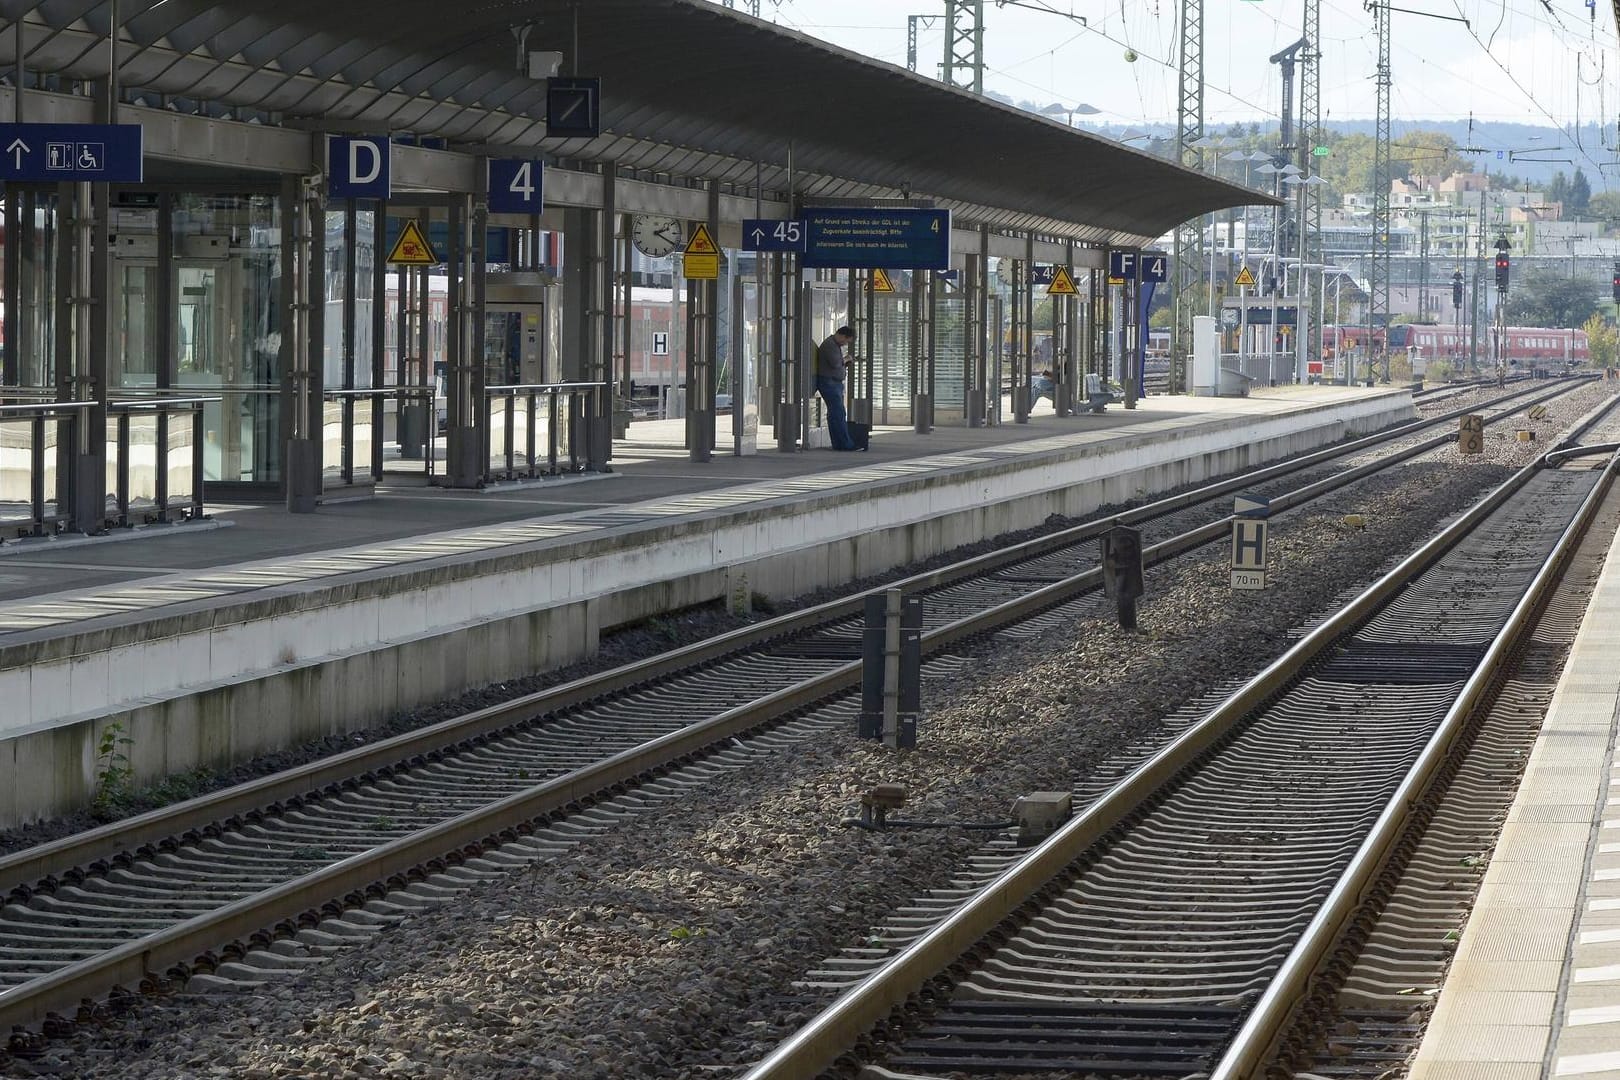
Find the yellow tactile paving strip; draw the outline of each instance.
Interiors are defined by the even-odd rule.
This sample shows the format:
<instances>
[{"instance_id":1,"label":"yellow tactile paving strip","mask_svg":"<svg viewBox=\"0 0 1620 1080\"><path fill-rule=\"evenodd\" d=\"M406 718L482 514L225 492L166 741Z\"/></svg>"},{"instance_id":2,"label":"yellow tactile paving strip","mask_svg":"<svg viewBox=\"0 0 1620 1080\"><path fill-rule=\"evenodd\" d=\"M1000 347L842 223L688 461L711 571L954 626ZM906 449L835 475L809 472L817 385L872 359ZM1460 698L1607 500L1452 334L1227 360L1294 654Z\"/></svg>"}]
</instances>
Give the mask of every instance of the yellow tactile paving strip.
<instances>
[{"instance_id":1,"label":"yellow tactile paving strip","mask_svg":"<svg viewBox=\"0 0 1620 1080\"><path fill-rule=\"evenodd\" d=\"M1617 705L1620 701L1620 555L1612 548L1538 738L1422 1045L1409 1074L1410 1080L1541 1080L1544 1076L1620 1080L1620 790L1613 773Z\"/></svg>"}]
</instances>

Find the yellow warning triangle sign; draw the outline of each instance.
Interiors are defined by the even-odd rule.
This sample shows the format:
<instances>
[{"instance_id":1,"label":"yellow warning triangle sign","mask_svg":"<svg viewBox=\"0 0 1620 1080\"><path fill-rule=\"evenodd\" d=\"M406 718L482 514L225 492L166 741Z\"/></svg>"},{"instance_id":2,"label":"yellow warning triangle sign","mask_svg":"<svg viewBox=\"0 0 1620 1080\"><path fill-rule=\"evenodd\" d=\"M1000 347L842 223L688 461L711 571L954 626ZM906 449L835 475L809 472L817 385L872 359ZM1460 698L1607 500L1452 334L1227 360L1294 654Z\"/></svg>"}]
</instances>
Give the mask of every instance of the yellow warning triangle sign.
<instances>
[{"instance_id":1,"label":"yellow warning triangle sign","mask_svg":"<svg viewBox=\"0 0 1620 1080\"><path fill-rule=\"evenodd\" d=\"M705 223L698 223L684 250L686 255L717 255L719 250Z\"/></svg>"},{"instance_id":2,"label":"yellow warning triangle sign","mask_svg":"<svg viewBox=\"0 0 1620 1080\"><path fill-rule=\"evenodd\" d=\"M1243 266L1235 278L1233 284L1239 286L1253 287L1256 283L1255 277L1247 266Z\"/></svg>"},{"instance_id":3,"label":"yellow warning triangle sign","mask_svg":"<svg viewBox=\"0 0 1620 1080\"><path fill-rule=\"evenodd\" d=\"M891 280L885 271L880 268L874 268L871 272L869 287L873 293L893 293L895 290Z\"/></svg>"},{"instance_id":4,"label":"yellow warning triangle sign","mask_svg":"<svg viewBox=\"0 0 1620 1080\"><path fill-rule=\"evenodd\" d=\"M1047 290L1048 295L1076 295L1078 291L1068 268L1060 265L1055 267L1052 281Z\"/></svg>"},{"instance_id":5,"label":"yellow warning triangle sign","mask_svg":"<svg viewBox=\"0 0 1620 1080\"><path fill-rule=\"evenodd\" d=\"M440 261L426 237L415 220L407 219L401 232L387 258L387 263L396 264L426 266L436 265Z\"/></svg>"}]
</instances>

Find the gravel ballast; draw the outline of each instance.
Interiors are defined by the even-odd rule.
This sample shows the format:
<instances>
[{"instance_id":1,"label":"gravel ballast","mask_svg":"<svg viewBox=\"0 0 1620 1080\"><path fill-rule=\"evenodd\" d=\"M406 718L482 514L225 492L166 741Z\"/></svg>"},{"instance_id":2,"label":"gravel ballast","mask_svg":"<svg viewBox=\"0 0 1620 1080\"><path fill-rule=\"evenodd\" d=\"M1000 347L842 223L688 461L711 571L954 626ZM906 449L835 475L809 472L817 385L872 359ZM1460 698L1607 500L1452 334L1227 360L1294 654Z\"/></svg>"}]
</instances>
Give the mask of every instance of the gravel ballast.
<instances>
[{"instance_id":1,"label":"gravel ballast","mask_svg":"<svg viewBox=\"0 0 1620 1080\"><path fill-rule=\"evenodd\" d=\"M1487 433L1486 454L1465 460L1444 449L1273 521L1271 588L1255 595L1231 593L1221 544L1150 572L1135 634L1094 615L1014 647L989 641L953 677L928 684L919 750L899 755L837 732L725 774L698 792L544 863L496 880L285 982L251 993L206 997L187 994L145 1005L112 1026L53 1044L42 1060L11 1063L7 1073L97 1077L726 1077L759 1057L819 1003L791 983L823 958L863 939L894 907L947 882L983 836L953 831L872 833L840 827L863 791L880 782L904 783L912 793L907 817L982 821L1003 818L1020 793L1070 787L1122 748L1160 731L1159 717L1232 676L1255 670L1287 646L1289 629L1308 622L1345 590L1365 582L1547 446L1550 436L1608 395L1595 385L1551 405L1533 444L1513 441L1511 424Z\"/></svg>"}]
</instances>

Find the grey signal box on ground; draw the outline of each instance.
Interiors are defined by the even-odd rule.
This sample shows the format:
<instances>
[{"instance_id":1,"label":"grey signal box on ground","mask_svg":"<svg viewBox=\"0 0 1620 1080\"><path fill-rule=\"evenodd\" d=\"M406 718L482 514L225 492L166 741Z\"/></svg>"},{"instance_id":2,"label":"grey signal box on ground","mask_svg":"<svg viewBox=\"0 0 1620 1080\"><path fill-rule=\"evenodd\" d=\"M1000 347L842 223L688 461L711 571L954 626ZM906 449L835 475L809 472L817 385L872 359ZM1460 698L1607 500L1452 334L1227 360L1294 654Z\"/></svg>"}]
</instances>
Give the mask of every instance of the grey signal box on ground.
<instances>
[{"instance_id":1,"label":"grey signal box on ground","mask_svg":"<svg viewBox=\"0 0 1620 1080\"><path fill-rule=\"evenodd\" d=\"M1136 628L1136 600L1144 593L1143 558L1140 530L1120 526L1111 529L1100 537L1101 557L1105 595L1116 600L1120 625L1128 630Z\"/></svg>"}]
</instances>

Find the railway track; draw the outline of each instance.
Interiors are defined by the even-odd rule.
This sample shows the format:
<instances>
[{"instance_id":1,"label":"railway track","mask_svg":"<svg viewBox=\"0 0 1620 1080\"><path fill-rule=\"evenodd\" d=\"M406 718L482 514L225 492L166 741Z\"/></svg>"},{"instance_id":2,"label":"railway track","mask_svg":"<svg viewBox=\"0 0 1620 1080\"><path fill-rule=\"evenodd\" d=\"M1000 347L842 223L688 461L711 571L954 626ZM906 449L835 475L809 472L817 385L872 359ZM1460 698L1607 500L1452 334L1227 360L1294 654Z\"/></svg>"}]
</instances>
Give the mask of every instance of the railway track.
<instances>
[{"instance_id":1,"label":"railway track","mask_svg":"<svg viewBox=\"0 0 1620 1080\"><path fill-rule=\"evenodd\" d=\"M0 912L0 1028L43 1025L47 1031L123 1006L129 989L206 976L244 979L307 962L291 941L317 949L362 935L467 883L567 845L582 825L552 819L588 800L605 820L653 806L688 782L680 764L728 739L846 690L858 680L858 595L272 777L1 859L0 886L10 897ZM1277 505L1294 505L1451 439L1418 437L1451 414L1364 440L901 582L930 596L930 653L1052 608L1096 587L1090 541L1112 524L1150 522L1192 512L1241 487L1272 482L1396 438L1407 444L1385 458L1303 486ZM1149 559L1163 560L1212 540L1226 529L1225 513L1154 544ZM1558 391L1516 393L1506 415ZM618 787L663 771L666 779L627 793ZM26 1054L35 1038L27 1029L9 1044Z\"/></svg>"},{"instance_id":2,"label":"railway track","mask_svg":"<svg viewBox=\"0 0 1620 1080\"><path fill-rule=\"evenodd\" d=\"M854 1073L868 1063L906 1075L1081 1074L1088 1077L1205 1076L1221 1080L1260 1076L1290 1030L1291 1063L1308 1062L1340 984L1353 997L1354 979L1319 980L1346 927L1369 920L1360 907L1435 777L1456 767L1448 756L1492 691L1589 525L1601 513L1616 517L1612 483L1620 458L1607 454L1601 467L1526 468L1319 627L1028 853L987 850L978 885L885 932L899 952L863 973L859 956L847 954L807 980L825 987L854 974L849 990L746 1074L748 1080ZM1373 968L1386 961L1411 906L1402 905L1365 955ZM1366 1014L1365 1062L1388 1050L1388 1015ZM1295 1030L1299 1002L1316 1001L1310 1024Z\"/></svg>"}]
</instances>

